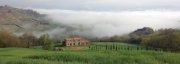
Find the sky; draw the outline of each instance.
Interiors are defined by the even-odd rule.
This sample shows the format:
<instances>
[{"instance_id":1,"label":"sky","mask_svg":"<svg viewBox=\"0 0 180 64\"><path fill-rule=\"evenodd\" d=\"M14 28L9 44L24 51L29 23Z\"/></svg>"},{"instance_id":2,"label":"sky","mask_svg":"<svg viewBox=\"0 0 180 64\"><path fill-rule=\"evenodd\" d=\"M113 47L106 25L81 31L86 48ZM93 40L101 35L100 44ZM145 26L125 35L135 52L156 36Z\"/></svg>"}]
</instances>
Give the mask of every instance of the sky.
<instances>
[{"instance_id":1,"label":"sky","mask_svg":"<svg viewBox=\"0 0 180 64\"><path fill-rule=\"evenodd\" d=\"M5 4L14 6L19 7L26 7L39 8L54 9L58 9L75 10L83 10L100 11L113 11L130 10L138 10L155 9L164 9L179 10L180 4L179 6L180 0L27 0L29 1L25 0L0 0L0 4Z\"/></svg>"},{"instance_id":2,"label":"sky","mask_svg":"<svg viewBox=\"0 0 180 64\"><path fill-rule=\"evenodd\" d=\"M54 22L61 24L63 24L70 27L77 28L73 30L70 30L74 33L96 37L100 37L118 35L122 35L133 31L139 28L147 27L151 27L155 29L168 28L180 28L180 0L27 0L0 0L0 5L9 5L14 7L23 8L27 8L32 9L38 12L43 14L47 14L49 18L53 19ZM53 34L63 34L63 32L67 32L67 28L63 28L59 27L51 31L48 31L48 33Z\"/></svg>"}]
</instances>

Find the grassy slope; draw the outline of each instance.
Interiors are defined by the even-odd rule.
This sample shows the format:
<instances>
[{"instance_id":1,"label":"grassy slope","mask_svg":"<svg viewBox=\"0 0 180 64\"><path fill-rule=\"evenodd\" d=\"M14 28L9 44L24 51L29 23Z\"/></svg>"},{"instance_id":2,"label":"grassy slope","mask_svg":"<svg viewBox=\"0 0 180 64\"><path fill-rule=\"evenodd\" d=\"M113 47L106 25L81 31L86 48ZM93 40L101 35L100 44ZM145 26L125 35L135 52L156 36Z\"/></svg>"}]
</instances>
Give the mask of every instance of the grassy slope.
<instances>
[{"instance_id":1,"label":"grassy slope","mask_svg":"<svg viewBox=\"0 0 180 64\"><path fill-rule=\"evenodd\" d=\"M139 51L135 50L127 51L129 50L115 51L100 51L86 50L82 50L76 51L78 50L72 51L49 51L32 49L18 48L0 48L0 64L180 64L180 54L178 53L161 52L151 51L144 51L146 50Z\"/></svg>"}]
</instances>

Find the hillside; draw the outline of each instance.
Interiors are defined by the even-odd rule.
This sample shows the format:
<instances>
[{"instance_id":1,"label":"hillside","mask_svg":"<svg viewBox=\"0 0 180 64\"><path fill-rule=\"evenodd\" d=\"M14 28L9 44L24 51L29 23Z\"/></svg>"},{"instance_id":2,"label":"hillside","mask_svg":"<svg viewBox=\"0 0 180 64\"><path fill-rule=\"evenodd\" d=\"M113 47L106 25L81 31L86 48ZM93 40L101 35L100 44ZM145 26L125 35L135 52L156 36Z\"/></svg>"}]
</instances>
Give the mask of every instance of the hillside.
<instances>
[{"instance_id":1,"label":"hillside","mask_svg":"<svg viewBox=\"0 0 180 64\"><path fill-rule=\"evenodd\" d=\"M25 9L15 8L10 6L4 5L6 6L0 6L0 30L4 30L12 32L18 34L22 34L27 32L29 33L33 33L38 36L42 35L43 34L48 33L53 37L59 38L63 38L65 36L70 35L75 32L77 31L75 30L81 30L78 28L76 28L72 26L68 26L60 23L52 22L52 19L48 18L46 14L41 14L37 12L32 10L33 9Z\"/></svg>"},{"instance_id":2,"label":"hillside","mask_svg":"<svg viewBox=\"0 0 180 64\"><path fill-rule=\"evenodd\" d=\"M0 30L6 30L14 32L28 32L26 31L30 32L37 31L42 31L46 30L50 28L50 24L46 18L45 20L46 15L37 13L37 12L27 9L22 9L14 8L6 5L4 6L0 6Z\"/></svg>"}]
</instances>

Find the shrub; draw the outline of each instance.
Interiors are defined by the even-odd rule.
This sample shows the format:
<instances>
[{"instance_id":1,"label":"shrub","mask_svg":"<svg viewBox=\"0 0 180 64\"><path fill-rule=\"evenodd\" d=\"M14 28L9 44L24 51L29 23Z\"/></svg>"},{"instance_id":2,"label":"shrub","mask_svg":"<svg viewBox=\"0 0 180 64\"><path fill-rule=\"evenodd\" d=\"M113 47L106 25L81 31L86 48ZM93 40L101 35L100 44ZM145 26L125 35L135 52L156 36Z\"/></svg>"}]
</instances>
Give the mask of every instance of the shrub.
<instances>
[{"instance_id":1,"label":"shrub","mask_svg":"<svg viewBox=\"0 0 180 64\"><path fill-rule=\"evenodd\" d=\"M48 34L44 34L46 35L42 35L39 39L41 43L42 41L43 45L43 49L46 50L53 50L54 44L52 38L51 40Z\"/></svg>"}]
</instances>

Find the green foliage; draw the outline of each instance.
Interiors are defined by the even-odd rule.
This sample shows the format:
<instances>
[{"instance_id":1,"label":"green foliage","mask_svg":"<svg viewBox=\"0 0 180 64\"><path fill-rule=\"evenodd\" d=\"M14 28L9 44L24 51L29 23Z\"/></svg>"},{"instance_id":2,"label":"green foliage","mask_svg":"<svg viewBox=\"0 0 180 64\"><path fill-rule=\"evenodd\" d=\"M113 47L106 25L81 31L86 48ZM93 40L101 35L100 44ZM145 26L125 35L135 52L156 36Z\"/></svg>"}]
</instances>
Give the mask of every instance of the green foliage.
<instances>
[{"instance_id":1,"label":"green foliage","mask_svg":"<svg viewBox=\"0 0 180 64\"><path fill-rule=\"evenodd\" d=\"M53 40L51 39L50 38L48 34L44 34L46 35L42 35L39 39L42 44L43 42L43 49L46 50L53 50L54 44Z\"/></svg>"},{"instance_id":2,"label":"green foliage","mask_svg":"<svg viewBox=\"0 0 180 64\"><path fill-rule=\"evenodd\" d=\"M142 40L141 44L148 46L149 46L157 48L161 48L165 50L176 51L180 51L180 46L179 48L180 44L180 31L175 29L164 29L160 30L152 34L142 38Z\"/></svg>"},{"instance_id":3,"label":"green foliage","mask_svg":"<svg viewBox=\"0 0 180 64\"><path fill-rule=\"evenodd\" d=\"M131 51L134 50L138 51L145 50L154 50L152 49L146 49L146 47L144 47L136 45L129 44L117 42L96 42L92 44L89 46L90 51L91 50L102 50L115 51L127 50Z\"/></svg>"},{"instance_id":4,"label":"green foliage","mask_svg":"<svg viewBox=\"0 0 180 64\"><path fill-rule=\"evenodd\" d=\"M80 51L82 50L76 51L59 51L61 52L56 51L38 50L33 49L17 48L0 48L0 64L178 64L180 63L179 58L180 60L180 54L178 53L163 52L153 51L147 51L145 50L139 51L133 50L131 51L127 50L113 51L97 50L99 51L93 50L88 50ZM121 45L125 45L127 44L123 44ZM101 44L100 42L99 46ZM104 45L106 45L105 43ZM111 45L110 43L109 45Z\"/></svg>"}]
</instances>

